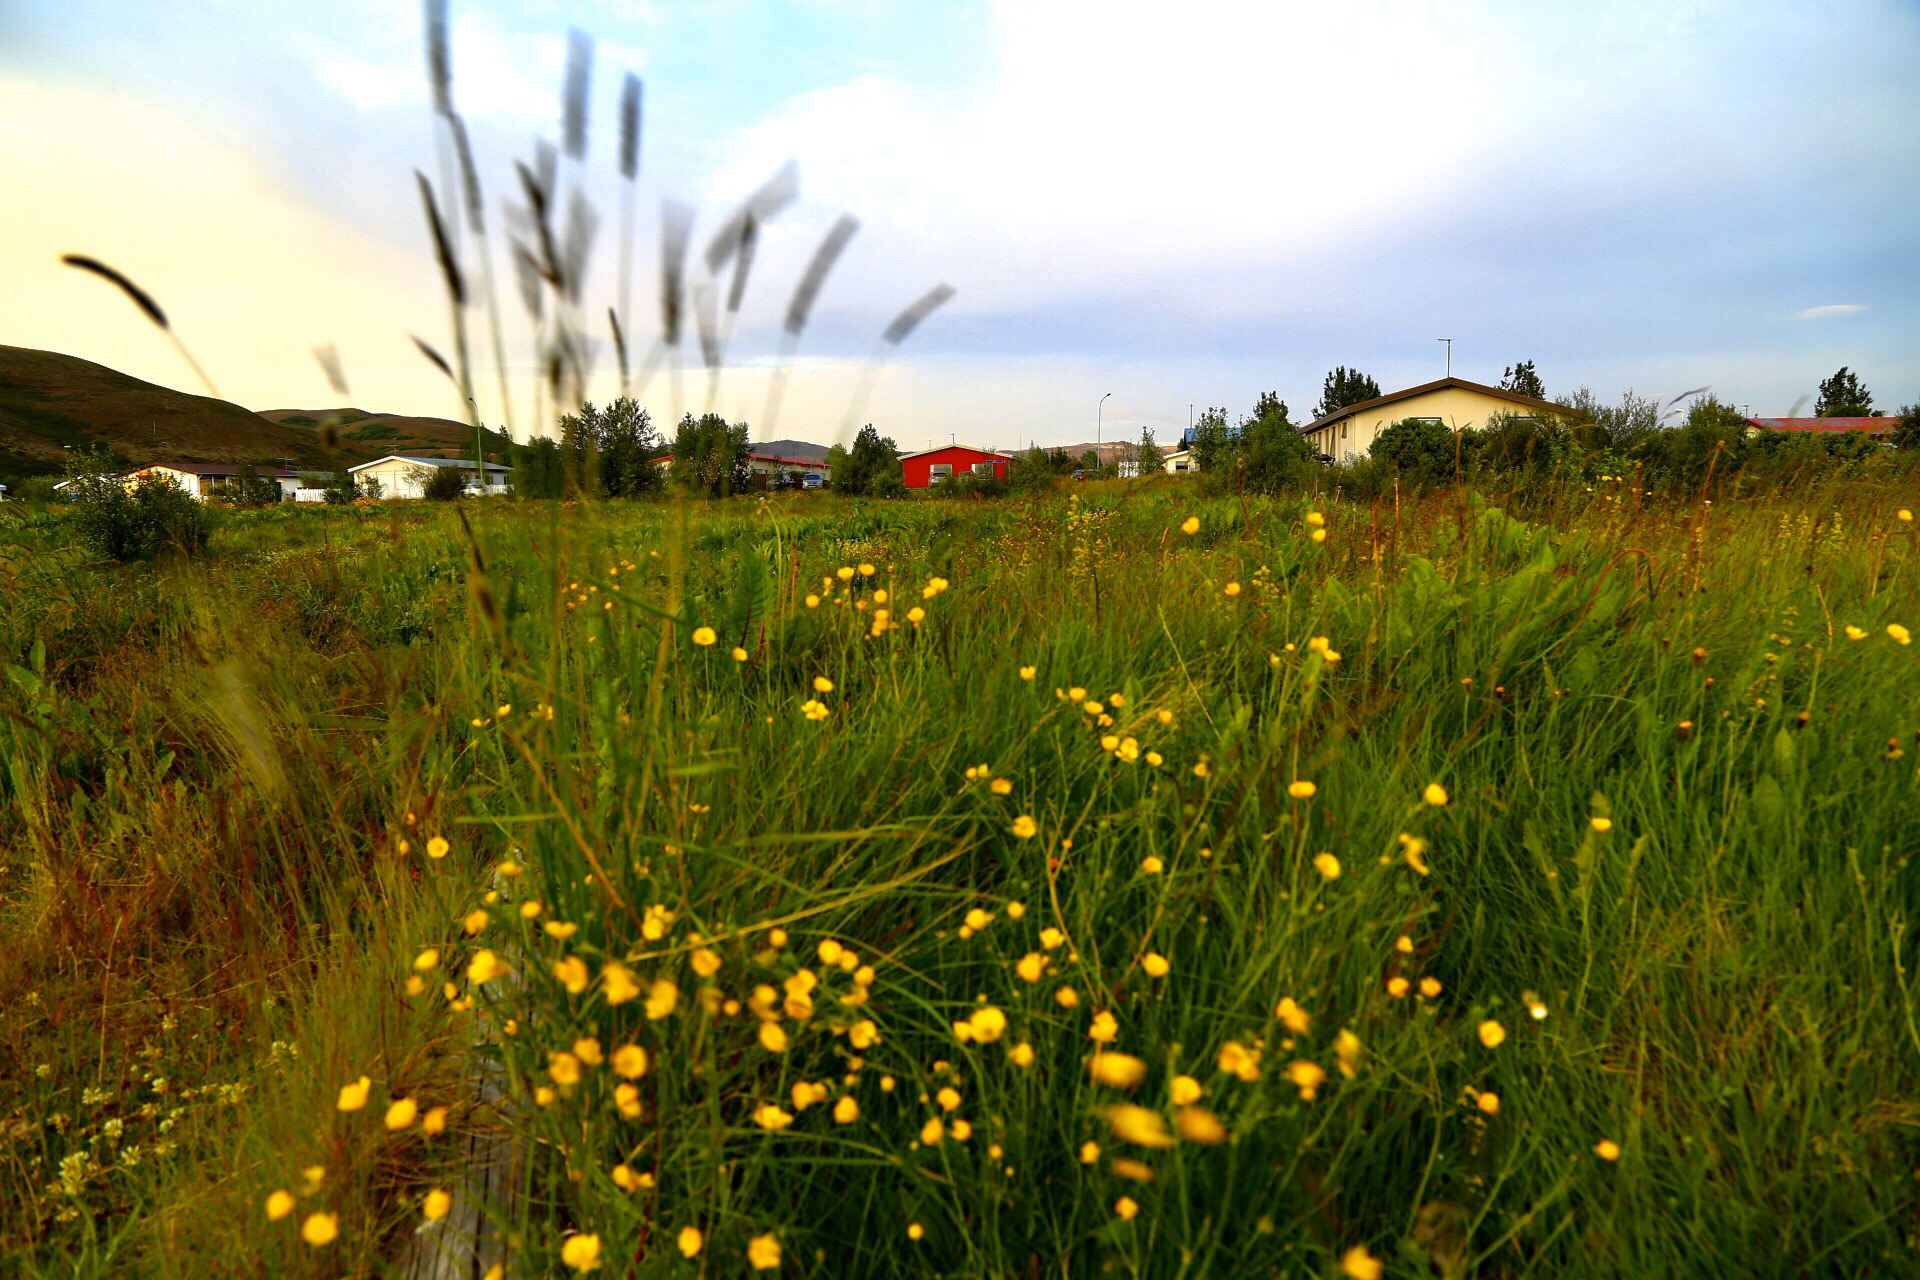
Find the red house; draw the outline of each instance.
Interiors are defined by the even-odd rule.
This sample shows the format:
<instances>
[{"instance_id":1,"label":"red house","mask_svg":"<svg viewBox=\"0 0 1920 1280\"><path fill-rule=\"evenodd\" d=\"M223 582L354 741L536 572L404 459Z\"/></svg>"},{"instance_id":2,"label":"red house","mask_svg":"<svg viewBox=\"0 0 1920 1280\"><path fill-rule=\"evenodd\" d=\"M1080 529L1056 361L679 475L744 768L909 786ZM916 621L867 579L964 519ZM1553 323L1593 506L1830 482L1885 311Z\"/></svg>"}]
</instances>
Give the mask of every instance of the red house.
<instances>
[{"instance_id":1,"label":"red house","mask_svg":"<svg viewBox=\"0 0 1920 1280\"><path fill-rule=\"evenodd\" d=\"M901 460L904 486L909 489L925 489L936 483L969 473L981 475L992 474L1002 480L1006 480L1009 456L993 451L955 445L951 445L904 456Z\"/></svg>"}]
</instances>

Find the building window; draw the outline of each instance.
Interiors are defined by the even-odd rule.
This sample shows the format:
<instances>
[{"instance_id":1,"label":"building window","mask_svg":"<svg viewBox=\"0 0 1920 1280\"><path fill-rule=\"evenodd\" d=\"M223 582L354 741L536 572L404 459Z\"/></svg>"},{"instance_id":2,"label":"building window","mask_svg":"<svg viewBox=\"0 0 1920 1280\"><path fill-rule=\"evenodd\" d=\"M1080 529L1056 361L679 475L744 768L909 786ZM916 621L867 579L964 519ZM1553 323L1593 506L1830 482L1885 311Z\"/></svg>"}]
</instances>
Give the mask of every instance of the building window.
<instances>
[{"instance_id":1,"label":"building window","mask_svg":"<svg viewBox=\"0 0 1920 1280\"><path fill-rule=\"evenodd\" d=\"M1417 417L1410 420L1433 425L1443 425L1443 418L1436 416L1431 417Z\"/></svg>"},{"instance_id":2,"label":"building window","mask_svg":"<svg viewBox=\"0 0 1920 1280\"><path fill-rule=\"evenodd\" d=\"M938 482L950 479L953 473L952 464L931 464L929 471L930 482Z\"/></svg>"},{"instance_id":3,"label":"building window","mask_svg":"<svg viewBox=\"0 0 1920 1280\"><path fill-rule=\"evenodd\" d=\"M972 473L976 475L993 475L995 470L993 462L977 462L972 465Z\"/></svg>"}]
</instances>

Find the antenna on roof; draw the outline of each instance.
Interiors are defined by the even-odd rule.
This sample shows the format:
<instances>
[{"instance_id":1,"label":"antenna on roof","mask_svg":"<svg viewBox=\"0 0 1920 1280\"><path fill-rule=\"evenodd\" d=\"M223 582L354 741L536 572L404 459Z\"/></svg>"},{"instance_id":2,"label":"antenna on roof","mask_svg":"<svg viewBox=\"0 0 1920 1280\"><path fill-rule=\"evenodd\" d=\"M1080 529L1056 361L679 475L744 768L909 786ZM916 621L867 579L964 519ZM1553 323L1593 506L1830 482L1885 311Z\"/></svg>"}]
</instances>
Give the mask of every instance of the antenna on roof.
<instances>
[{"instance_id":1,"label":"antenna on roof","mask_svg":"<svg viewBox=\"0 0 1920 1280\"><path fill-rule=\"evenodd\" d=\"M1451 338L1438 338L1435 340L1445 344L1446 350L1446 377L1451 378L1451 372Z\"/></svg>"}]
</instances>

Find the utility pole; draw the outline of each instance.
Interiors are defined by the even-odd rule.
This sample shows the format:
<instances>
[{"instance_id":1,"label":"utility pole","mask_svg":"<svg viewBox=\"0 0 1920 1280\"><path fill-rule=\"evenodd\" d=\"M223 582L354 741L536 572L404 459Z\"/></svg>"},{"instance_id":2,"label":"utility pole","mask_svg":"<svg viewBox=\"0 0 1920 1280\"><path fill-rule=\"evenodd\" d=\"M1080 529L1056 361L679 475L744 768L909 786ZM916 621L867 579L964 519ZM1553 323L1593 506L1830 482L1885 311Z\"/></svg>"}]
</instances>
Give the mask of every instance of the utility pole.
<instances>
[{"instance_id":1,"label":"utility pole","mask_svg":"<svg viewBox=\"0 0 1920 1280\"><path fill-rule=\"evenodd\" d=\"M1109 392L1103 395L1098 403L1097 408L1096 447L1095 453L1097 470L1101 465L1102 425L1104 402L1113 393Z\"/></svg>"},{"instance_id":2,"label":"utility pole","mask_svg":"<svg viewBox=\"0 0 1920 1280\"><path fill-rule=\"evenodd\" d=\"M1446 350L1446 377L1451 378L1451 338L1439 338L1435 340L1445 344Z\"/></svg>"}]
</instances>

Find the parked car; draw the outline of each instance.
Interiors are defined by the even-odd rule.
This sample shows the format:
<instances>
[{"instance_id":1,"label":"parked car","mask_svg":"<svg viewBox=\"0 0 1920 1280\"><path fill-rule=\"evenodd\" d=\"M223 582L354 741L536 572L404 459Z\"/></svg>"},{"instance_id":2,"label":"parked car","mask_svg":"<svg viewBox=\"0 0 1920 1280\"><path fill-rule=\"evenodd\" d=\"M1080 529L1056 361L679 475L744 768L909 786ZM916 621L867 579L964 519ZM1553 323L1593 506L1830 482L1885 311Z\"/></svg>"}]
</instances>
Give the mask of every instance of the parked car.
<instances>
[{"instance_id":1,"label":"parked car","mask_svg":"<svg viewBox=\"0 0 1920 1280\"><path fill-rule=\"evenodd\" d=\"M804 474L801 481L801 487L806 490L815 490L824 488L824 481L822 476L818 473L809 472Z\"/></svg>"},{"instance_id":2,"label":"parked car","mask_svg":"<svg viewBox=\"0 0 1920 1280\"><path fill-rule=\"evenodd\" d=\"M781 491L799 488L799 481L792 473L781 472L771 476L767 487L772 490Z\"/></svg>"}]
</instances>

